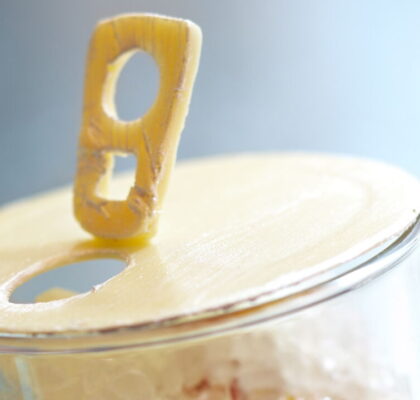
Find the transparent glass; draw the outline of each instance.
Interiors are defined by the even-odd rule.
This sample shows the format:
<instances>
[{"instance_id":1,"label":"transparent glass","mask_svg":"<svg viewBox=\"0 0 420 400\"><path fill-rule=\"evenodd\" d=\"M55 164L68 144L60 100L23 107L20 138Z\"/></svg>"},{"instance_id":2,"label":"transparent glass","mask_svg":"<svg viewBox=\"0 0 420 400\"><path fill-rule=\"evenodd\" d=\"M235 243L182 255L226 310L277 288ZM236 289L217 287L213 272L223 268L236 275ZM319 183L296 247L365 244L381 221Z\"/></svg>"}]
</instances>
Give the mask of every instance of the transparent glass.
<instances>
[{"instance_id":1,"label":"transparent glass","mask_svg":"<svg viewBox=\"0 0 420 400\"><path fill-rule=\"evenodd\" d=\"M351 266L340 276L331 277L302 292L249 310L225 316L210 315L198 322L186 321L167 326L139 327L86 335L30 337L4 334L0 339L0 399L45 400L89 399L108 400L125 399L148 400L420 400L420 251L416 246L419 228L418 223L399 240L376 255Z\"/></svg>"}]
</instances>

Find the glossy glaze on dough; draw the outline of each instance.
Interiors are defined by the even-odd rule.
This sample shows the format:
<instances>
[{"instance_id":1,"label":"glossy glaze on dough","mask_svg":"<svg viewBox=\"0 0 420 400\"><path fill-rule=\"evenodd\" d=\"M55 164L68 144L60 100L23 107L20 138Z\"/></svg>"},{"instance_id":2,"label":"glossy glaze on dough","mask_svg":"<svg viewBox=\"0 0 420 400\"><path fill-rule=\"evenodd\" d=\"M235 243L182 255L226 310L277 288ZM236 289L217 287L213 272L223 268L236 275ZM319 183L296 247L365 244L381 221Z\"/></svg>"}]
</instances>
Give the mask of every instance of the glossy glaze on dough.
<instances>
[{"instance_id":1,"label":"glossy glaze on dough","mask_svg":"<svg viewBox=\"0 0 420 400\"><path fill-rule=\"evenodd\" d=\"M353 158L303 154L260 154L220 157L180 163L174 172L158 234L150 244L132 242L100 241L92 238L78 226L71 213L71 190L65 189L22 201L4 208L0 214L0 331L16 332L47 332L95 329L143 323L201 311L233 302L240 302L265 291L291 284L307 276L330 269L392 238L396 238L416 220L420 203L419 181L399 169L380 163ZM19 283L44 270L90 256L110 256L126 259L129 265L123 272L87 293L56 301L34 304L10 304L7 296ZM119 177L122 186L127 177Z\"/></svg>"}]
</instances>

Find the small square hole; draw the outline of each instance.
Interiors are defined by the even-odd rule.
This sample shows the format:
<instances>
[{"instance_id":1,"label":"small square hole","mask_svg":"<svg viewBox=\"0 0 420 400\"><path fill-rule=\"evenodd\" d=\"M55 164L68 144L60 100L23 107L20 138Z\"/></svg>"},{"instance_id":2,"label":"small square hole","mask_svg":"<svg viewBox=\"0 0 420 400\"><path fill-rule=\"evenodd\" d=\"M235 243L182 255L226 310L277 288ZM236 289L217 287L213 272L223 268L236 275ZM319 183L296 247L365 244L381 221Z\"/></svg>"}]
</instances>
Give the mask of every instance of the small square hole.
<instances>
[{"instance_id":1,"label":"small square hole","mask_svg":"<svg viewBox=\"0 0 420 400\"><path fill-rule=\"evenodd\" d=\"M103 188L100 182L97 188L97 193L100 197L112 201L124 201L128 196L131 188L134 184L135 180L135 174L137 159L135 155L131 153L112 153L114 165L107 185ZM123 180L119 179L115 180L115 173L121 173L124 172L128 178Z\"/></svg>"}]
</instances>

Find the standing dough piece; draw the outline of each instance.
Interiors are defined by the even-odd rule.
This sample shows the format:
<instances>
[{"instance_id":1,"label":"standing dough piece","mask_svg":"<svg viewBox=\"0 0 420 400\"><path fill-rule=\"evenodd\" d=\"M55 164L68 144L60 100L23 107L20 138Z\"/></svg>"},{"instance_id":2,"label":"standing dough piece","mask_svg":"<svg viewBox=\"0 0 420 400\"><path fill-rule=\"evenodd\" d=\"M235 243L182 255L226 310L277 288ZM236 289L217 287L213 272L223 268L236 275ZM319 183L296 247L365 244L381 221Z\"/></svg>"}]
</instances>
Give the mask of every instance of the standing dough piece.
<instances>
[{"instance_id":1,"label":"standing dough piece","mask_svg":"<svg viewBox=\"0 0 420 400\"><path fill-rule=\"evenodd\" d=\"M186 117L199 60L201 45L201 32L198 26L189 21L152 15L132 15L121 16L100 22L93 35L88 55L84 100L83 117L79 145L78 164L74 190L74 210L76 218L87 231L97 236L108 238L149 237L155 233L159 211L175 158L180 135ZM119 120L114 103L115 86L121 69L133 53L140 49L152 55L157 63L160 73L160 88L154 104L144 116L134 121L126 122ZM137 159L135 180L125 201L114 201L106 198L107 185L112 173L114 153L133 153Z\"/></svg>"}]
</instances>

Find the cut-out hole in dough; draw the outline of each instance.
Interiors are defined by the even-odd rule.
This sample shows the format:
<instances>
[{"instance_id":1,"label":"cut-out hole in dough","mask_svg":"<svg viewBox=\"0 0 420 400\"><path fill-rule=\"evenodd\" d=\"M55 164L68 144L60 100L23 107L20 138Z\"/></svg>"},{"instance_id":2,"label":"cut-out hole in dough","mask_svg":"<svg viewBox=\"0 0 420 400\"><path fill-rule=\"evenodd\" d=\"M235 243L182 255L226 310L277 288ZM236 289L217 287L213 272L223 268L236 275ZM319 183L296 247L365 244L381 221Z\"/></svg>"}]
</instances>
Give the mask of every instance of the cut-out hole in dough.
<instances>
[{"instance_id":1,"label":"cut-out hole in dough","mask_svg":"<svg viewBox=\"0 0 420 400\"><path fill-rule=\"evenodd\" d=\"M159 86L159 72L156 63L152 56L145 52L139 50L135 50L121 55L110 66L104 88L103 97L103 103L105 111L114 118L124 121L130 121L137 120L147 112L156 100Z\"/></svg>"},{"instance_id":2,"label":"cut-out hole in dough","mask_svg":"<svg viewBox=\"0 0 420 400\"><path fill-rule=\"evenodd\" d=\"M100 179L96 187L96 195L104 199L111 201L124 201L126 200L135 181L135 175L137 160L136 156L130 153L114 152L112 153L113 161L113 166L111 171ZM124 170L129 176L129 178L124 180L118 180L114 179L114 172L123 172Z\"/></svg>"},{"instance_id":3,"label":"cut-out hole in dough","mask_svg":"<svg viewBox=\"0 0 420 400\"><path fill-rule=\"evenodd\" d=\"M50 301L68 297L73 295L90 291L94 287L106 281L121 272L126 266L125 262L121 260L112 258L97 258L77 262L57 267L35 276L15 289L10 298L10 302L24 304L30 303Z\"/></svg>"},{"instance_id":4,"label":"cut-out hole in dough","mask_svg":"<svg viewBox=\"0 0 420 400\"><path fill-rule=\"evenodd\" d=\"M137 159L135 155L127 153L118 153L114 155L114 163L113 172L110 180L108 184L108 192L104 197L109 200L115 200L119 201L125 200L128 196L131 188L134 184L135 180L135 172L137 161ZM123 181L114 179L114 173L122 172L123 170L130 175L129 179Z\"/></svg>"}]
</instances>

